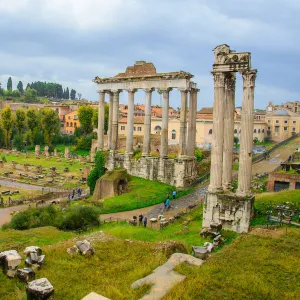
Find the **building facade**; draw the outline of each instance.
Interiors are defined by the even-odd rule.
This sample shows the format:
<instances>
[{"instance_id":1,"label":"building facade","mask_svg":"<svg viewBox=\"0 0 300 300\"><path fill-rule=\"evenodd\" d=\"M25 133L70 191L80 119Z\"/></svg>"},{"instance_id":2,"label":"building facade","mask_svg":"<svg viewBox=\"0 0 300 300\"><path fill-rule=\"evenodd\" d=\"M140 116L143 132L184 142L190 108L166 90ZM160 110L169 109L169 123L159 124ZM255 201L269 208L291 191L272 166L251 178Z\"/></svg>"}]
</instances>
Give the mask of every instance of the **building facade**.
<instances>
[{"instance_id":1,"label":"building facade","mask_svg":"<svg viewBox=\"0 0 300 300\"><path fill-rule=\"evenodd\" d=\"M80 123L78 119L78 111L74 111L69 113L64 116L64 133L67 134L71 135L74 134L76 128L79 127L80 127Z\"/></svg>"}]
</instances>

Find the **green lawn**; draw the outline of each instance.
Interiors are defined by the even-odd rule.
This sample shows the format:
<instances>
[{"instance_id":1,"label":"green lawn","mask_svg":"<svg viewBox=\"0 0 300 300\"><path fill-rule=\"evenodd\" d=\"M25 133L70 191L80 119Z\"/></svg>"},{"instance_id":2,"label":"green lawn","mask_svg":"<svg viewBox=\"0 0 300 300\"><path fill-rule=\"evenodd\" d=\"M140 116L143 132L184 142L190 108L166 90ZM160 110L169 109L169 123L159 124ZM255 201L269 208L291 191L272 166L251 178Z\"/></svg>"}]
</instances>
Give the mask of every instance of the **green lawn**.
<instances>
[{"instance_id":1,"label":"green lawn","mask_svg":"<svg viewBox=\"0 0 300 300\"><path fill-rule=\"evenodd\" d=\"M166 199L167 195L177 188L157 181L153 181L133 176L129 176L130 179L127 187L129 192L123 194L118 196L107 198L103 201L102 213L111 213L123 211L128 211L149 206L156 204L161 203ZM178 191L178 197L185 195L191 192L193 190L190 188Z\"/></svg>"}]
</instances>

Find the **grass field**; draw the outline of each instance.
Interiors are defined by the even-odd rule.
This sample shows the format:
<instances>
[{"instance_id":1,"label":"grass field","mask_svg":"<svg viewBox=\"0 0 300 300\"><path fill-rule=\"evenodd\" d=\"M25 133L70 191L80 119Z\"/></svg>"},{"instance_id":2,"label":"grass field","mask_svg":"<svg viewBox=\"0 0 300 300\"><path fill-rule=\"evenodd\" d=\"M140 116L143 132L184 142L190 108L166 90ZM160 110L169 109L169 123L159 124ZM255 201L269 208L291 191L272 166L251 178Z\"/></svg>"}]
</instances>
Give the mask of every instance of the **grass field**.
<instances>
[{"instance_id":1,"label":"grass field","mask_svg":"<svg viewBox=\"0 0 300 300\"><path fill-rule=\"evenodd\" d=\"M17 188L2 186L0 186L0 197L2 197L4 202L4 203L8 203L9 196L10 198L14 200L18 200L26 198L27 199L32 198L34 197L42 194L41 191L31 190ZM16 190L20 192L11 196L7 195L2 195L1 193L4 191L8 191L8 190L12 192Z\"/></svg>"},{"instance_id":2,"label":"grass field","mask_svg":"<svg viewBox=\"0 0 300 300\"><path fill-rule=\"evenodd\" d=\"M103 201L102 213L111 213L123 211L127 211L145 207L160 203L161 203L166 199L167 195L171 193L176 188L170 185L165 184L157 181L153 181L133 176L129 176L130 180L127 187L129 191L121 195L113 197L107 198ZM191 188L187 189L178 191L178 197L185 195L191 192L193 190Z\"/></svg>"}]
</instances>

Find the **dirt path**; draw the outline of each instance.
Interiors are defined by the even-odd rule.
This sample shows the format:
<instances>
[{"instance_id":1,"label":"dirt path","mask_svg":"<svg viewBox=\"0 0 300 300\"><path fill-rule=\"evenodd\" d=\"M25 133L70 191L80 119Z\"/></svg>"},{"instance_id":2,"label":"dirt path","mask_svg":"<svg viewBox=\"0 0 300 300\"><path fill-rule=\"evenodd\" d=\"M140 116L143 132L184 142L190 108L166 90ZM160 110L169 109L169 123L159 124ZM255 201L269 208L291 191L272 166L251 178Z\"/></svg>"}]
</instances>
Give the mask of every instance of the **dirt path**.
<instances>
[{"instance_id":1,"label":"dirt path","mask_svg":"<svg viewBox=\"0 0 300 300\"><path fill-rule=\"evenodd\" d=\"M62 189L53 188L47 187L43 187L38 185L34 185L23 183L18 182L14 181L9 181L0 179L0 186L5 186L15 188L25 189L30 190L35 190L48 192L58 192L62 190Z\"/></svg>"}]
</instances>

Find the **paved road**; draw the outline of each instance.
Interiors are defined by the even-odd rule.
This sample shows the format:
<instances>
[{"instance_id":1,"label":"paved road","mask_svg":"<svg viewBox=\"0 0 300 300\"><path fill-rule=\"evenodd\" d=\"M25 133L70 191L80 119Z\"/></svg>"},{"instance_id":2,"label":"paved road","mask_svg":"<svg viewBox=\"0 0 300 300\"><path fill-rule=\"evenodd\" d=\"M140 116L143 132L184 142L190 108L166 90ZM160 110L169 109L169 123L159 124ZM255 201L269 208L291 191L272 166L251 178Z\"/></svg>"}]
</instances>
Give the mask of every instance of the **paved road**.
<instances>
[{"instance_id":1,"label":"paved road","mask_svg":"<svg viewBox=\"0 0 300 300\"><path fill-rule=\"evenodd\" d=\"M26 189L31 190L35 190L49 192L47 191L56 192L63 191L60 189L53 188L47 187L43 187L38 185L34 185L23 183L13 181L9 181L0 179L0 186L5 186L15 188Z\"/></svg>"}]
</instances>

